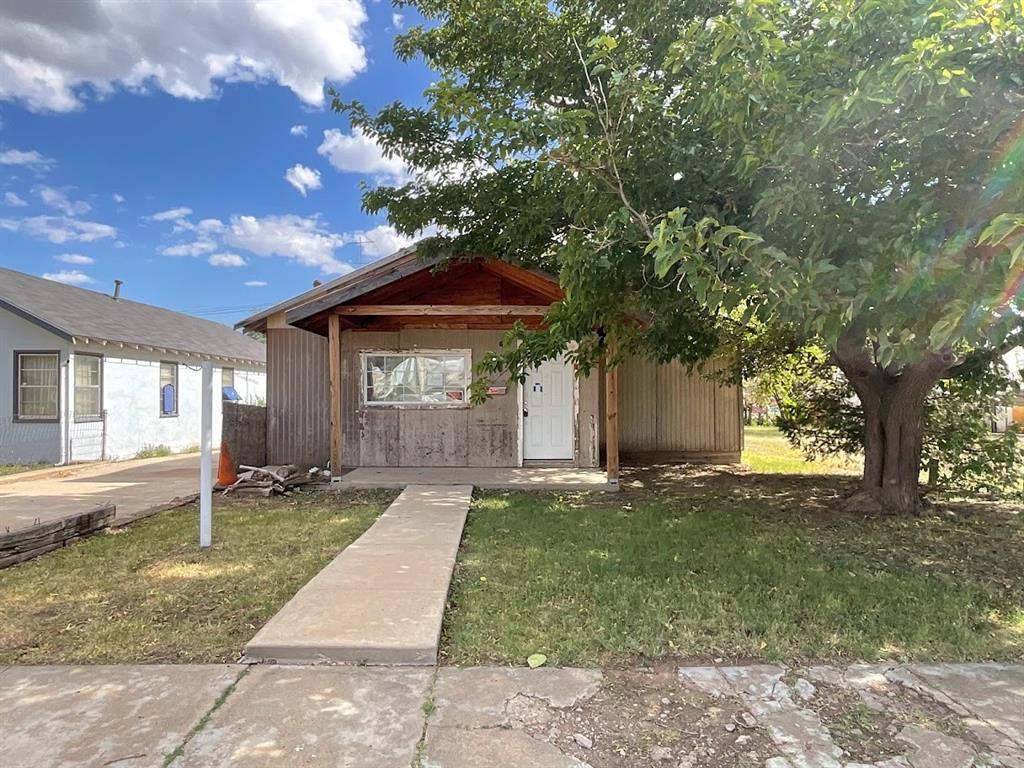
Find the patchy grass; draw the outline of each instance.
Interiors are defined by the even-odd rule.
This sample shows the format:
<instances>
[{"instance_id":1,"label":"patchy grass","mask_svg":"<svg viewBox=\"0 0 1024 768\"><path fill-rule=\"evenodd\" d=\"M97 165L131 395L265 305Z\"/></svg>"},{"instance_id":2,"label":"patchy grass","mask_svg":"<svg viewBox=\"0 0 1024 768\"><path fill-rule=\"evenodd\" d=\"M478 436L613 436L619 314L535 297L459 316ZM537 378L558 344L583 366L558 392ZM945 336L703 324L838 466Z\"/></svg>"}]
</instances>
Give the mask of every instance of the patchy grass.
<instances>
[{"instance_id":1,"label":"patchy grass","mask_svg":"<svg viewBox=\"0 0 1024 768\"><path fill-rule=\"evenodd\" d=\"M173 455L172 449L168 446L164 444L146 445L135 454L134 459L145 459L165 457Z\"/></svg>"},{"instance_id":2,"label":"patchy grass","mask_svg":"<svg viewBox=\"0 0 1024 768\"><path fill-rule=\"evenodd\" d=\"M590 496L479 494L469 518L444 631L444 655L449 664L522 663L530 653L540 652L559 665L616 664L667 656L745 660L1014 659L1024 658L1024 525L1020 509L995 505L948 505L915 519L863 519L836 512L844 479L737 474L717 470L677 469L675 478L656 473L636 477L620 495Z\"/></svg>"},{"instance_id":3,"label":"patchy grass","mask_svg":"<svg viewBox=\"0 0 1024 768\"><path fill-rule=\"evenodd\" d=\"M52 465L42 464L0 464L0 476L11 475L23 472L37 470L45 468Z\"/></svg>"},{"instance_id":4,"label":"patchy grass","mask_svg":"<svg viewBox=\"0 0 1024 768\"><path fill-rule=\"evenodd\" d=\"M744 449L742 455L742 463L752 471L773 474L859 474L862 468L862 457L825 457L815 460L808 460L800 450L793 447L785 436L774 426L751 426L744 427Z\"/></svg>"},{"instance_id":5,"label":"patchy grass","mask_svg":"<svg viewBox=\"0 0 1024 768\"><path fill-rule=\"evenodd\" d=\"M254 632L337 553L359 536L391 501L395 494L345 494L327 493L266 500L218 500L213 519L214 543L208 552L198 549L198 514L195 505L160 514L118 530L93 536L69 547L0 572L0 664L145 663L201 663L235 661Z\"/></svg>"}]
</instances>

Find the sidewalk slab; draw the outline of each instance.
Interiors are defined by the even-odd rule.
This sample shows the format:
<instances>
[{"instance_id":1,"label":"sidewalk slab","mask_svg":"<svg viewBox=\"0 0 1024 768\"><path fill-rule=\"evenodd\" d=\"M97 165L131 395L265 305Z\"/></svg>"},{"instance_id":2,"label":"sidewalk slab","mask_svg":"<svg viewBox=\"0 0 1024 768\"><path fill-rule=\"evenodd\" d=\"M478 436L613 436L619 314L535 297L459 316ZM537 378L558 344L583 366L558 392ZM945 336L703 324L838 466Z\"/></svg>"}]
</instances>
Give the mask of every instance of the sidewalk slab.
<instances>
[{"instance_id":1,"label":"sidewalk slab","mask_svg":"<svg viewBox=\"0 0 1024 768\"><path fill-rule=\"evenodd\" d=\"M155 665L151 666L43 667L7 667L0 685L0 766L7 768L63 768L112 765L118 768L159 768L167 755L179 746L193 727L243 670L236 666Z\"/></svg>"},{"instance_id":2,"label":"sidewalk slab","mask_svg":"<svg viewBox=\"0 0 1024 768\"><path fill-rule=\"evenodd\" d=\"M245 648L248 659L293 664L338 663L416 665L436 664L442 619L455 560L471 498L472 486L409 486L358 540L348 547L309 582L258 632Z\"/></svg>"},{"instance_id":3,"label":"sidewalk slab","mask_svg":"<svg viewBox=\"0 0 1024 768\"><path fill-rule=\"evenodd\" d=\"M188 743L181 758L172 763L173 768L204 768L233 765L255 768L286 766L309 766L367 768L409 768L424 726L422 707L430 685L431 669L350 667L264 667L254 667L205 727Z\"/></svg>"}]
</instances>

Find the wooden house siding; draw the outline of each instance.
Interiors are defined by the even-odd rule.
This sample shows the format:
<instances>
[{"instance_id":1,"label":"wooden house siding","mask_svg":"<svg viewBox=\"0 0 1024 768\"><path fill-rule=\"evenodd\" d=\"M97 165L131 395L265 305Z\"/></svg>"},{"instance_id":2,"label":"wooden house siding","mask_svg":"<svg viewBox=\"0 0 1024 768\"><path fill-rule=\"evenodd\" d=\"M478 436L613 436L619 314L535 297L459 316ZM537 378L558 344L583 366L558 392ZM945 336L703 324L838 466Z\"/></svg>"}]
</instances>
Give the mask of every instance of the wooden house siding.
<instances>
[{"instance_id":1,"label":"wooden house siding","mask_svg":"<svg viewBox=\"0 0 1024 768\"><path fill-rule=\"evenodd\" d=\"M328 352L328 340L312 333L292 328L270 328L267 332L267 454L269 464L292 463L305 466L326 466L330 448Z\"/></svg>"}]
</instances>

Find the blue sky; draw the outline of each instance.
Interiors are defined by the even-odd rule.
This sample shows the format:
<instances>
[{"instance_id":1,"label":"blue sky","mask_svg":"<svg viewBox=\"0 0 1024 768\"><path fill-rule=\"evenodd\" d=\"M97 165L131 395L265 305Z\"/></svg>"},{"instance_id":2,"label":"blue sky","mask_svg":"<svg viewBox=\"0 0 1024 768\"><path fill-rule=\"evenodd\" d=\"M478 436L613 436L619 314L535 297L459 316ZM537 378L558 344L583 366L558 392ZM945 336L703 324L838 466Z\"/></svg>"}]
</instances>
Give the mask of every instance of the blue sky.
<instances>
[{"instance_id":1,"label":"blue sky","mask_svg":"<svg viewBox=\"0 0 1024 768\"><path fill-rule=\"evenodd\" d=\"M421 63L399 63L392 51L394 35L417 19L385 2L296 2L250 11L241 3L210 3L189 17L171 0L132 18L131 4L82 0L82 18L68 18L56 7L0 10L0 48L14 52L13 63L0 64L0 265L106 292L121 278L126 297L231 323L250 313L406 245L380 218L360 212L360 184L401 179L407 171L329 109L321 84L334 84L345 99L359 99L374 109L394 100L417 104L432 75Z\"/></svg>"}]
</instances>

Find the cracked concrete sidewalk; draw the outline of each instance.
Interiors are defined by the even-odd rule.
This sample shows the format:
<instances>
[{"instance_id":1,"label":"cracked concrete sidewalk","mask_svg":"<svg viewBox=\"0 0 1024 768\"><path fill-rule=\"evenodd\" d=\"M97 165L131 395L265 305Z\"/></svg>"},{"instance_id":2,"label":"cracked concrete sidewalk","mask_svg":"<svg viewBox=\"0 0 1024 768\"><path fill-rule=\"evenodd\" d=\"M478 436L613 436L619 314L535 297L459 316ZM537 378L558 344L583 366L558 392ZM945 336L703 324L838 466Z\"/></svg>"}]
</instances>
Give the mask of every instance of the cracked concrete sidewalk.
<instances>
[{"instance_id":1,"label":"cracked concrete sidewalk","mask_svg":"<svg viewBox=\"0 0 1024 768\"><path fill-rule=\"evenodd\" d=\"M603 671L575 669L243 666L12 667L0 670L0 764L8 768L90 766L190 768L196 766L295 766L379 768L466 768L496 765L522 768L760 766L771 768L964 768L974 765L1024 768L1024 664L947 664L786 667L765 665L698 667L661 664L659 668Z\"/></svg>"}]
</instances>

